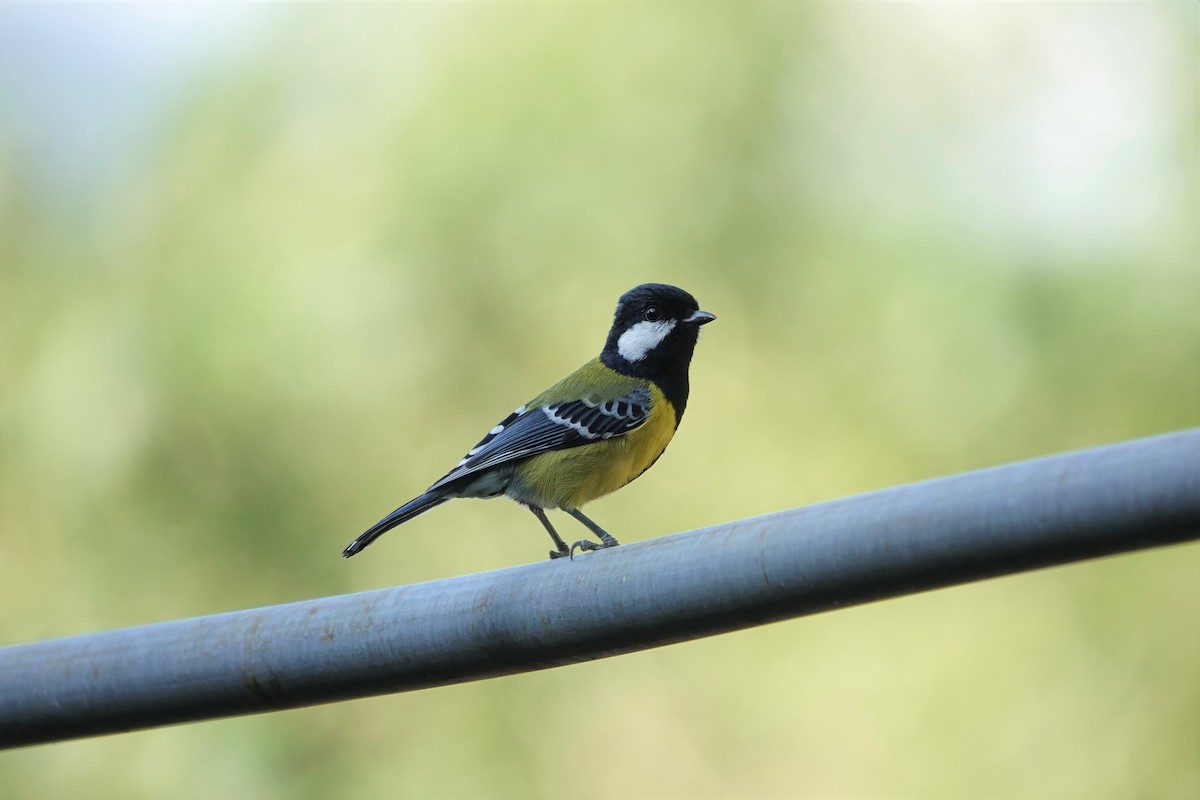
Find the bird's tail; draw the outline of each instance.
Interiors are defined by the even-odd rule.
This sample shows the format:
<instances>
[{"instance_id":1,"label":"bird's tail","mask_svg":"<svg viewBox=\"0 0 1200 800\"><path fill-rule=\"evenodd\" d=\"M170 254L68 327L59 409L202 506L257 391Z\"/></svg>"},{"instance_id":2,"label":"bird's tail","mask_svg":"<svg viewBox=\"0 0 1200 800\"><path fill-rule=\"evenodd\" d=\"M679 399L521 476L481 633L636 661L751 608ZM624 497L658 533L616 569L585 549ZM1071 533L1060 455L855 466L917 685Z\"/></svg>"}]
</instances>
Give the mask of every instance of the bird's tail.
<instances>
[{"instance_id":1,"label":"bird's tail","mask_svg":"<svg viewBox=\"0 0 1200 800\"><path fill-rule=\"evenodd\" d=\"M392 528L446 501L451 498L436 492L427 492L396 509L359 536L343 550L343 557L348 558L358 553L380 536Z\"/></svg>"}]
</instances>

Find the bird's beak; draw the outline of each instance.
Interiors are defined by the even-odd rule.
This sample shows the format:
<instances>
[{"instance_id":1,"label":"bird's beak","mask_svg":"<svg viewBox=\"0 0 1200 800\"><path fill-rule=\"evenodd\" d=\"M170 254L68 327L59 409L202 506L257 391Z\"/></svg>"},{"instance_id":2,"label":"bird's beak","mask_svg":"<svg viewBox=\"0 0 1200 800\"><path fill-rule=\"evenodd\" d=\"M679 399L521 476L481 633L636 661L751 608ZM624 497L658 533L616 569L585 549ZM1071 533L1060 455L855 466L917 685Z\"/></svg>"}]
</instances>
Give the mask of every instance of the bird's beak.
<instances>
[{"instance_id":1,"label":"bird's beak","mask_svg":"<svg viewBox=\"0 0 1200 800\"><path fill-rule=\"evenodd\" d=\"M688 324L698 325L697 326L706 324L716 319L715 315L709 312L701 310L696 310L689 316L682 321Z\"/></svg>"}]
</instances>

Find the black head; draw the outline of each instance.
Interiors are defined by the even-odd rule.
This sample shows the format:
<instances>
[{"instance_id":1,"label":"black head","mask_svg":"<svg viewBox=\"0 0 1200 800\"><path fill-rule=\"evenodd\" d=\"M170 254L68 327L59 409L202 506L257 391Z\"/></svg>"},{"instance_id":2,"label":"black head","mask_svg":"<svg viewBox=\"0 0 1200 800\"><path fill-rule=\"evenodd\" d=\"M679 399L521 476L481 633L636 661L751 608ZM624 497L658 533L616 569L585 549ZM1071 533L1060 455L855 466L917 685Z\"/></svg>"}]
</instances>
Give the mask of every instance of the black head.
<instances>
[{"instance_id":1,"label":"black head","mask_svg":"<svg viewBox=\"0 0 1200 800\"><path fill-rule=\"evenodd\" d=\"M663 284L644 284L628 291L620 298L614 316L614 321L601 356L603 362L616 371L652 380L659 385L681 415L686 402L688 389L687 371L699 334L699 327L715 319L713 314L700 310L696 300L687 292L677 287Z\"/></svg>"}]
</instances>

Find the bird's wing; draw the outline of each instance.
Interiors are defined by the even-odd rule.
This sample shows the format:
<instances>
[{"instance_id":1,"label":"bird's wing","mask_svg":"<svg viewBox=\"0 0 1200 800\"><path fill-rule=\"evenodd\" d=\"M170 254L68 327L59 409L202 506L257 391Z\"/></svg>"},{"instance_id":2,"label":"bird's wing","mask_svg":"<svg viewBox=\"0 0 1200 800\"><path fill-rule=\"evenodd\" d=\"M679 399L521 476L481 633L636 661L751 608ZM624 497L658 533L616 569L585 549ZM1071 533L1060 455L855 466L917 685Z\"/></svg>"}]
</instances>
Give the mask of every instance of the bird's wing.
<instances>
[{"instance_id":1,"label":"bird's wing","mask_svg":"<svg viewBox=\"0 0 1200 800\"><path fill-rule=\"evenodd\" d=\"M431 492L464 477L504 463L526 458L545 452L573 447L626 434L644 423L649 416L652 400L649 389L638 387L614 399L599 401L588 398L519 408L491 430L450 472L430 487Z\"/></svg>"}]
</instances>

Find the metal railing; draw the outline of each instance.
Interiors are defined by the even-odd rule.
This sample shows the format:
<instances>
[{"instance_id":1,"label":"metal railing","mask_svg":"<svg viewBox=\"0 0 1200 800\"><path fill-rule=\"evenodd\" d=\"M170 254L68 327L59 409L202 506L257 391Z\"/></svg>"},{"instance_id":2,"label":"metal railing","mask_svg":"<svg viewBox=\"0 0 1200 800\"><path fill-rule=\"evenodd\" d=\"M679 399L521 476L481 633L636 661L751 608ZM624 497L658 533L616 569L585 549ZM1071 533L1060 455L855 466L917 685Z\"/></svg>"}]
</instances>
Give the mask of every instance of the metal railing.
<instances>
[{"instance_id":1,"label":"metal railing","mask_svg":"<svg viewBox=\"0 0 1200 800\"><path fill-rule=\"evenodd\" d=\"M631 544L569 560L550 561L426 583L0 648L0 747L10 747L418 689L575 663L973 580L1200 538L1200 428L932 480Z\"/></svg>"}]
</instances>

